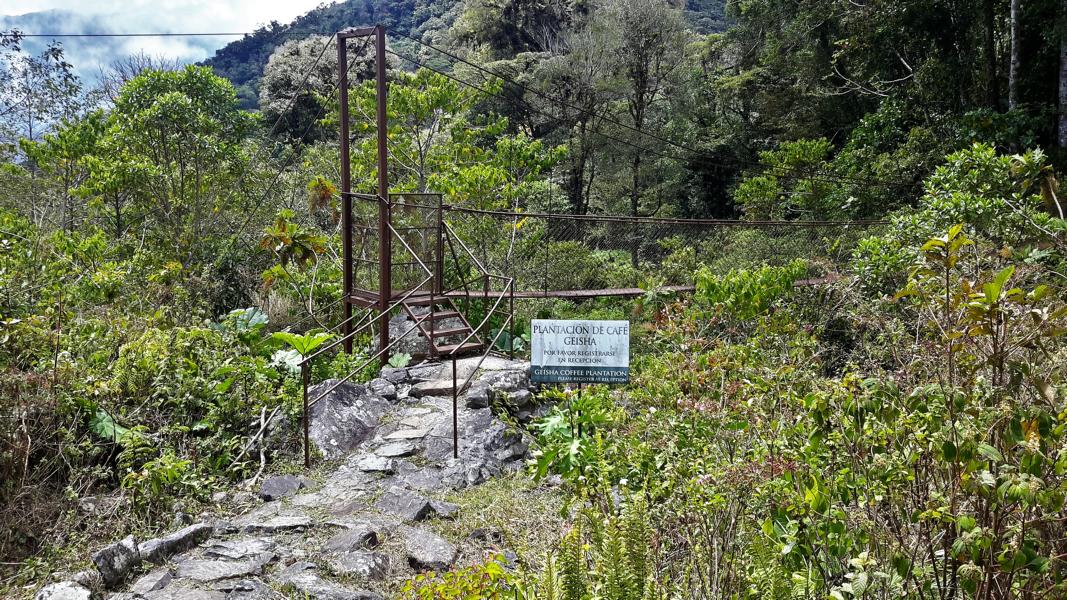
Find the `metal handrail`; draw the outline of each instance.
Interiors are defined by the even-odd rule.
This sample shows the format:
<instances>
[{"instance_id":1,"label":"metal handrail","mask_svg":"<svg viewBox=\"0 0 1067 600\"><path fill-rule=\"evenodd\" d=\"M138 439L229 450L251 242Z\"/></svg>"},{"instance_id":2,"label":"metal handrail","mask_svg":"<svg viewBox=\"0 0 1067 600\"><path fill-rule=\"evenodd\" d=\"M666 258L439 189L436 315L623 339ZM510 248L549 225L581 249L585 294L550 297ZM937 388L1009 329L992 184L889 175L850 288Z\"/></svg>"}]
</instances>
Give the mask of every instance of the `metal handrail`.
<instances>
[{"instance_id":1,"label":"metal handrail","mask_svg":"<svg viewBox=\"0 0 1067 600\"><path fill-rule=\"evenodd\" d=\"M501 292L493 306L486 314L482 321L476 328L472 328L472 332L457 345L448 355L453 357L462 347L465 344L480 331L482 327L486 325L499 306L504 297L510 292L513 292L514 279L512 278Z\"/></svg>"},{"instance_id":2,"label":"metal handrail","mask_svg":"<svg viewBox=\"0 0 1067 600\"><path fill-rule=\"evenodd\" d=\"M353 339L358 334L374 323L373 317L369 322L363 325L359 328L327 345L305 358L297 364L302 365L309 362L320 355L349 339ZM373 316L380 316L384 313L387 314L407 300L417 289L423 285L430 279L432 279L432 275L416 286L408 291L384 311L376 314Z\"/></svg>"},{"instance_id":3,"label":"metal handrail","mask_svg":"<svg viewBox=\"0 0 1067 600\"><path fill-rule=\"evenodd\" d=\"M485 267L477 258L469 248L455 232L453 228L446 222L444 226L450 237L456 240L467 254L474 262L480 271L484 274L489 274L488 270Z\"/></svg>"}]
</instances>

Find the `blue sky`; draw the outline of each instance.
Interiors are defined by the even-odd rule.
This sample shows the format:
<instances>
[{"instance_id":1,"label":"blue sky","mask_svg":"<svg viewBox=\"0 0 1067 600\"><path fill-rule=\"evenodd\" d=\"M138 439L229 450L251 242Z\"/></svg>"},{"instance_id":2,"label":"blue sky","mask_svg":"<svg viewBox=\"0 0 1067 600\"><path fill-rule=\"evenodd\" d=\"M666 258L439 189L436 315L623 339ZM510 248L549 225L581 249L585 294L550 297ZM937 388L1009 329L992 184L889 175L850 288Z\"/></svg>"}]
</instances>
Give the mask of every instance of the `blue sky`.
<instances>
[{"instance_id":1,"label":"blue sky","mask_svg":"<svg viewBox=\"0 0 1067 600\"><path fill-rule=\"evenodd\" d=\"M4 0L0 5L0 30L18 27L26 33L72 33L97 32L120 33L163 32L250 32L260 25L275 20L285 23L321 4L322 0ZM166 38L95 38L62 39L69 59L84 78L93 79L101 67L122 56L141 52L194 62L213 55L215 50L236 38L216 37L170 37ZM49 40L34 40L27 48L34 51Z\"/></svg>"}]
</instances>

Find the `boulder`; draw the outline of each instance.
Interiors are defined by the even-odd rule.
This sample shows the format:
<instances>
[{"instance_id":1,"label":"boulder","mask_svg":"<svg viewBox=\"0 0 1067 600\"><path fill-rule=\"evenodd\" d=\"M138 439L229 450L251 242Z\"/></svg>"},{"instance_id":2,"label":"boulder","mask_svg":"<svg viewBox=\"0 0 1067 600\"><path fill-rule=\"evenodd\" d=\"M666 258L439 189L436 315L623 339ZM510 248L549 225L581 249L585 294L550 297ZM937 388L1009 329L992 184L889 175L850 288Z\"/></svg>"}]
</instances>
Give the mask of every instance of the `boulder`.
<instances>
[{"instance_id":1,"label":"boulder","mask_svg":"<svg viewBox=\"0 0 1067 600\"><path fill-rule=\"evenodd\" d=\"M266 501L273 501L290 495L301 489L309 487L309 481L305 478L287 474L288 475L279 475L266 478L261 485L259 497Z\"/></svg>"},{"instance_id":2,"label":"boulder","mask_svg":"<svg viewBox=\"0 0 1067 600\"><path fill-rule=\"evenodd\" d=\"M444 501L436 500L431 500L430 503L431 507L436 514L442 518L448 519L453 517L460 511L460 506L456 504Z\"/></svg>"},{"instance_id":3,"label":"boulder","mask_svg":"<svg viewBox=\"0 0 1067 600\"><path fill-rule=\"evenodd\" d=\"M446 571L451 567L455 560L457 550L455 546L436 534L425 530L411 527L405 527L401 530L407 559L410 566L417 571Z\"/></svg>"},{"instance_id":4,"label":"boulder","mask_svg":"<svg viewBox=\"0 0 1067 600\"><path fill-rule=\"evenodd\" d=\"M346 382L338 384L336 380L329 380L309 388L309 398L317 398L329 389L334 388L309 409L309 436L311 440L327 458L337 458L350 452L366 440L372 437L381 417L391 406L385 399L374 395L364 386Z\"/></svg>"},{"instance_id":5,"label":"boulder","mask_svg":"<svg viewBox=\"0 0 1067 600\"><path fill-rule=\"evenodd\" d=\"M142 559L136 542L131 535L122 540L114 543L100 550L92 555L92 560L100 573L105 587L110 589L121 583L132 569L141 563Z\"/></svg>"},{"instance_id":6,"label":"boulder","mask_svg":"<svg viewBox=\"0 0 1067 600\"><path fill-rule=\"evenodd\" d=\"M197 546L208 538L214 531L213 526L206 523L197 523L163 537L149 540L140 544L139 549L142 560L149 561L158 564L165 562L169 557L179 552L183 552Z\"/></svg>"},{"instance_id":7,"label":"boulder","mask_svg":"<svg viewBox=\"0 0 1067 600\"><path fill-rule=\"evenodd\" d=\"M65 581L46 586L38 591L34 598L37 600L90 600L91 596L90 590L72 581Z\"/></svg>"}]
</instances>

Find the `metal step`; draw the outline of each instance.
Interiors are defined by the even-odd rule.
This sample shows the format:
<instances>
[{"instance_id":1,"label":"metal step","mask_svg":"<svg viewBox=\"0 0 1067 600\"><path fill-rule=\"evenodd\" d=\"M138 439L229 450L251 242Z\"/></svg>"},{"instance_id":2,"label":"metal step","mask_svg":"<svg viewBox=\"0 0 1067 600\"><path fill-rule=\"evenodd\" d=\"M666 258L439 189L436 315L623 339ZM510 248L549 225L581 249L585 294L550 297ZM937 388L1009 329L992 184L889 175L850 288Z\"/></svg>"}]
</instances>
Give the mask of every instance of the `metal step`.
<instances>
[{"instance_id":1,"label":"metal step","mask_svg":"<svg viewBox=\"0 0 1067 600\"><path fill-rule=\"evenodd\" d=\"M431 300L431 296L420 296L409 297L404 303L411 306L421 306L440 305L449 302L449 299L445 296L440 295L432 297L432 303Z\"/></svg>"},{"instance_id":2,"label":"metal step","mask_svg":"<svg viewBox=\"0 0 1067 600\"><path fill-rule=\"evenodd\" d=\"M449 354L454 350L459 349L458 353L478 351L483 350L485 346L482 342L468 342L460 346L459 344L455 344L442 346L435 346L435 351L440 355Z\"/></svg>"},{"instance_id":3,"label":"metal step","mask_svg":"<svg viewBox=\"0 0 1067 600\"><path fill-rule=\"evenodd\" d=\"M441 329L435 329L432 335L436 338L445 337L460 334L467 334L471 333L472 329L466 326L460 326L460 327Z\"/></svg>"},{"instance_id":4,"label":"metal step","mask_svg":"<svg viewBox=\"0 0 1067 600\"><path fill-rule=\"evenodd\" d=\"M431 318L436 321L441 320L452 318L457 318L461 316L459 312L454 310L446 310L444 311L437 311L433 312Z\"/></svg>"}]
</instances>

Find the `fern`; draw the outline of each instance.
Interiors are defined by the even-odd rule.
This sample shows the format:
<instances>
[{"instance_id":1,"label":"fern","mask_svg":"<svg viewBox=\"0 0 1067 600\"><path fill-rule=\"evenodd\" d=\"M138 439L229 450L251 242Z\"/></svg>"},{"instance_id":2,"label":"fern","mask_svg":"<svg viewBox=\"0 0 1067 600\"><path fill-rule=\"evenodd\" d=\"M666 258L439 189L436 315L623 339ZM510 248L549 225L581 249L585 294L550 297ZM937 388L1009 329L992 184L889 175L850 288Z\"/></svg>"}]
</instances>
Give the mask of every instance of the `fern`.
<instances>
[{"instance_id":1,"label":"fern","mask_svg":"<svg viewBox=\"0 0 1067 600\"><path fill-rule=\"evenodd\" d=\"M639 586L635 581L627 559L626 542L624 533L617 523L609 523L606 528L603 545L600 550L596 565L597 577L601 590L600 597L604 600L632 600L634 596L634 589Z\"/></svg>"},{"instance_id":2,"label":"fern","mask_svg":"<svg viewBox=\"0 0 1067 600\"><path fill-rule=\"evenodd\" d=\"M561 542L559 560L559 570L561 574L562 592L561 600L585 600L587 591L587 584L582 553L580 527L576 526L566 534Z\"/></svg>"},{"instance_id":3,"label":"fern","mask_svg":"<svg viewBox=\"0 0 1067 600\"><path fill-rule=\"evenodd\" d=\"M648 519L648 509L647 504L642 494L635 494L625 509L622 524L625 541L626 558L636 586L634 597L639 599L642 595L641 588L649 577L649 557L650 525Z\"/></svg>"}]
</instances>

